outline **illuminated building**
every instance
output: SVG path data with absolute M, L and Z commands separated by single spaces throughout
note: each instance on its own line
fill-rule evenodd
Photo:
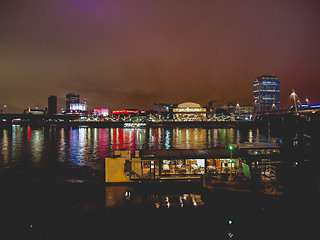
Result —
M 255 111 L 257 112 L 261 112 L 275 110 L 279 110 L 280 108 L 280 82 L 279 82 L 277 77 L 275 76 L 260 76 L 255 80 L 254 85 L 254 89 L 253 93 L 254 97 L 254 103 Z
M 66 95 L 66 110 L 69 111 L 70 109 L 70 104 L 75 103 L 80 103 L 80 95 L 78 94 L 72 93 L 70 93 Z
M 239 105 L 237 104 L 235 108 L 235 115 L 249 115 L 253 113 L 253 106 L 249 105 Z
M 152 106 L 151 110 L 158 113 L 159 114 L 169 112 L 169 110 L 171 106 L 170 104 L 158 103 L 154 103 Z M 177 107 L 177 105 L 173 106 L 176 107 Z
M 216 114 L 219 115 L 226 115 L 235 116 L 244 115 L 248 116 L 252 114 L 253 112 L 253 106 L 249 105 L 240 105 L 239 103 L 235 104 L 232 102 L 228 102 L 218 107 L 220 108 L 216 109 Z
M 112 112 L 112 115 L 116 118 L 131 118 L 133 116 L 139 116 L 139 112 L 138 110 L 134 110 L 128 109 L 126 110 L 116 110 Z
M 52 96 L 48 97 L 48 114 L 57 114 L 57 97 L 55 96 Z
M 174 119 L 180 121 L 200 121 L 206 119 L 206 108 L 203 107 L 199 104 L 191 102 L 187 102 L 185 103 L 179 104 L 178 107 L 174 108 L 173 109 Z
M 224 104 L 221 108 L 225 109 L 229 114 L 233 114 L 235 111 L 235 109 L 236 105 L 232 102 L 228 102 Z
M 154 113 L 158 114 L 160 118 L 161 117 L 166 118 L 170 118 L 170 113 L 172 110 L 172 108 L 177 108 L 178 105 L 174 104 L 155 103 L 152 106 L 151 111 Z M 172 117 L 171 118 L 172 120 Z
M 85 104 L 77 103 L 71 103 L 70 106 L 70 112 L 77 112 L 86 111 L 86 106 Z
M 101 108 L 97 108 L 95 109 L 94 110 L 94 115 L 101 116 L 108 116 L 109 115 L 109 111 L 110 110 Z
M 24 109 L 24 114 L 37 115 L 44 115 L 45 113 L 45 111 L 44 110 L 36 109 L 38 108 L 34 109 L 29 108 L 25 110 Z

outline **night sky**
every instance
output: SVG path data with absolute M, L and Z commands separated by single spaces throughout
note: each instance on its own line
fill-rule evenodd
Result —
M 148 110 L 154 102 L 179 103 L 190 101 L 205 105 L 211 100 L 217 100 L 218 105 L 230 101 L 244 105 L 253 103 L 253 82 L 259 75 L 276 75 L 281 83 L 281 104 L 283 109 L 291 105 L 289 95 L 293 87 L 302 101 L 307 96 L 312 104 L 320 104 L 320 1 L 296 0 L 251 0 L 246 1 L 232 0 L 218 1 L 210 0 L 144 0 L 112 0 L 0 0 L 0 79 L 1 85 L 0 106 L 7 105 L 7 112 L 21 112 L 28 107 L 46 108 L 48 95 L 57 95 L 59 108 L 65 107 L 65 95 L 70 92 L 80 93 L 81 99 L 87 98 L 90 110 L 96 107 L 116 109 L 135 108 Z

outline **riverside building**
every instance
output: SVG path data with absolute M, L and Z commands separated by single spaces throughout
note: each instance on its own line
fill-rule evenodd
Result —
M 188 102 L 180 104 L 175 108 L 173 108 L 174 119 L 178 121 L 202 121 L 206 119 L 206 114 L 207 110 L 199 104 L 191 102 Z
M 57 96 L 51 96 L 49 97 L 48 98 L 48 114 L 57 114 Z
M 271 111 L 280 110 L 280 82 L 279 82 L 277 77 L 275 76 L 260 76 L 255 80 L 254 85 L 254 89 L 253 93 L 254 97 L 254 107 L 256 112 L 260 112 Z
M 72 93 L 70 93 L 66 95 L 66 109 L 68 112 L 71 108 L 71 104 L 75 104 L 75 103 L 79 104 L 80 102 L 80 95 L 78 94 Z

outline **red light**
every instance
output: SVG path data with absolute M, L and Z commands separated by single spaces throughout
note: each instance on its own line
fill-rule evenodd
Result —
M 31 138 L 32 130 L 31 132 L 31 128 L 32 127 L 28 126 L 28 140 L 32 139 Z
M 117 110 L 112 112 L 114 116 L 115 115 L 138 115 L 139 113 L 139 111 L 135 110 L 137 111 L 131 110 Z

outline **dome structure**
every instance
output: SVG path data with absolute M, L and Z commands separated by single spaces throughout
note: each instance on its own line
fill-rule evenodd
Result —
M 201 105 L 193 102 L 184 102 L 186 103 L 182 103 L 178 105 L 178 108 L 201 108 Z

